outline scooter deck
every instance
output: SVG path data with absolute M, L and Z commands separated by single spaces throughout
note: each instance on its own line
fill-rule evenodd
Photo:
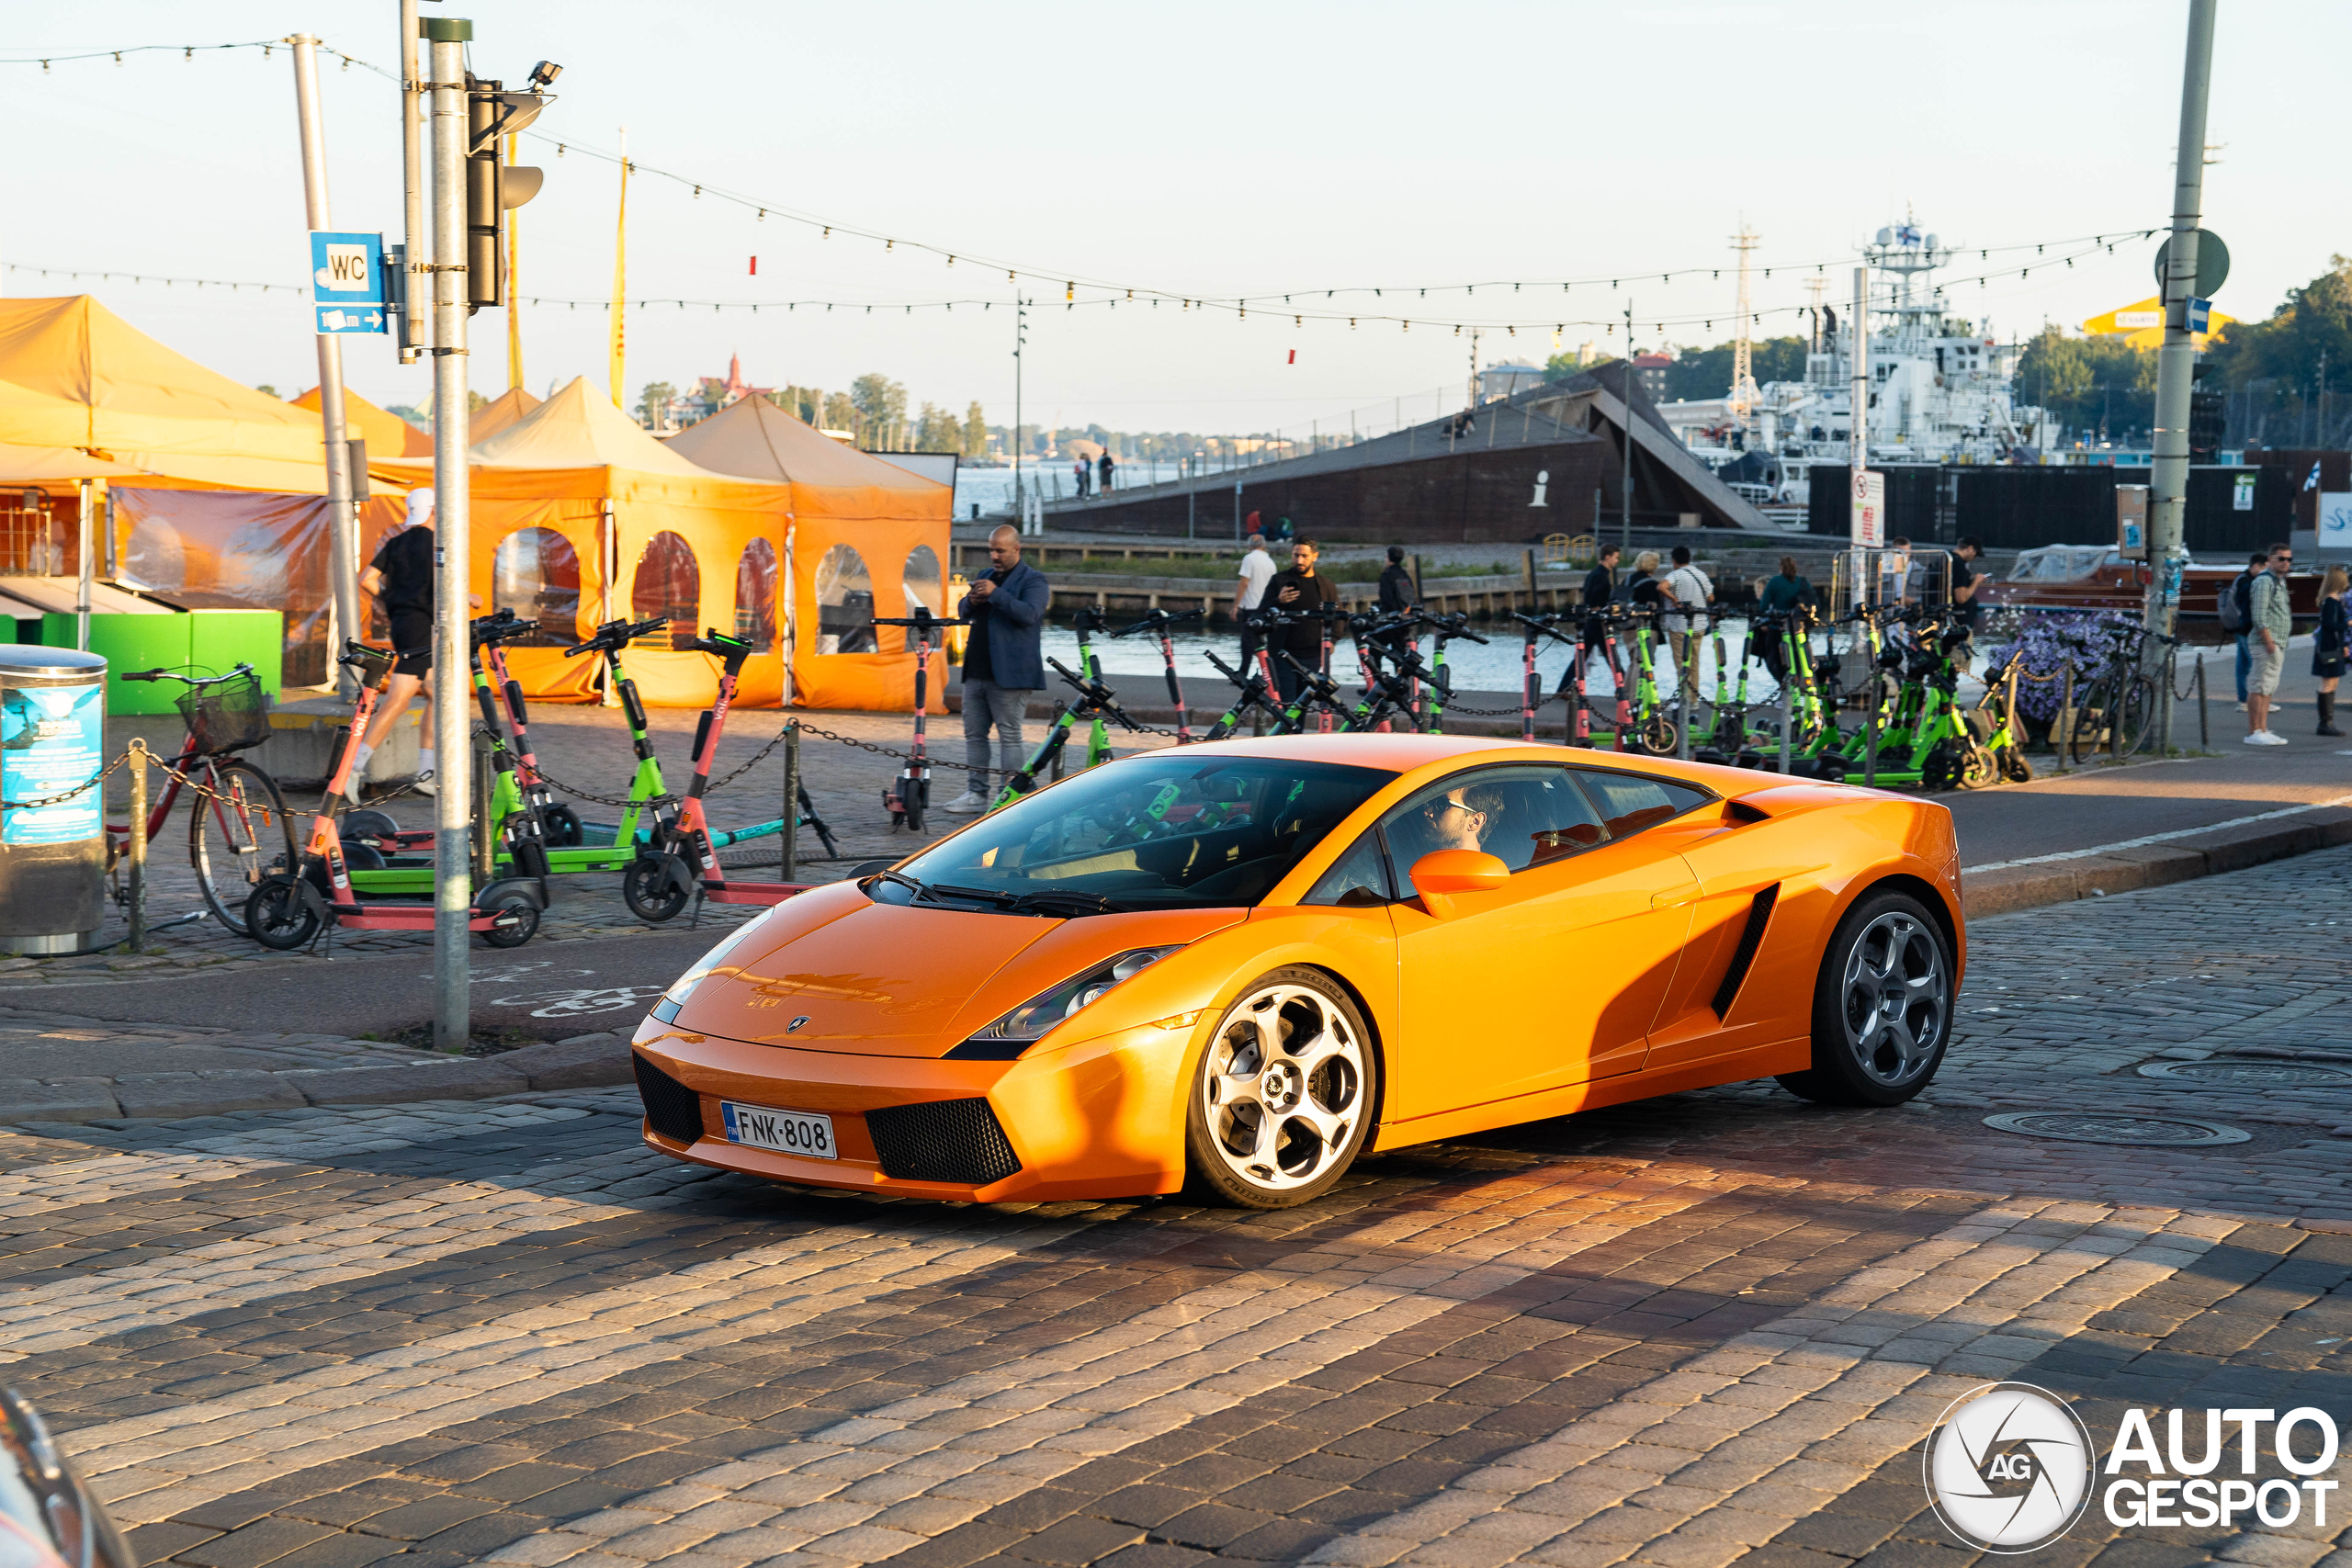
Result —
M 427 931 L 434 931 L 437 910 L 430 903 L 409 906 L 347 905 L 329 905 L 336 925 L 345 930 Z M 496 912 L 473 912 L 467 924 L 469 931 L 486 931 L 496 928 L 502 913 Z
M 351 869 L 347 874 L 356 891 L 393 896 L 420 896 L 431 893 L 434 884 L 434 869 L 431 863 L 394 863 L 379 869 Z M 636 849 L 607 846 L 554 849 L 546 851 L 550 874 L 575 874 L 625 871 L 636 859 Z M 499 875 L 515 875 L 511 857 L 500 856 L 496 863 Z

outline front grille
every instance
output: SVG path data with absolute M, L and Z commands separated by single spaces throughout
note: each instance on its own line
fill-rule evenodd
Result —
M 648 1124 L 656 1133 L 667 1138 L 690 1145 L 704 1135 L 700 1097 L 638 1054 L 632 1052 L 632 1063 Z
M 865 1112 L 865 1121 L 885 1175 L 900 1179 L 987 1185 L 1018 1173 L 1021 1165 L 986 1099 L 976 1098 L 878 1109 Z

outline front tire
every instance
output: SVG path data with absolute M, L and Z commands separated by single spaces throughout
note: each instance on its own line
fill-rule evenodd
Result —
M 267 875 L 247 898 L 243 912 L 246 931 L 265 947 L 274 951 L 290 951 L 309 944 L 318 933 L 322 920 L 316 908 L 303 897 L 304 883 L 283 873 Z
M 1813 1014 L 1812 1067 L 1778 1077 L 1781 1086 L 1802 1098 L 1824 1104 L 1892 1106 L 1912 1099 L 1931 1080 L 1948 1046 L 1954 1005 L 1953 960 L 1942 931 L 1918 899 L 1891 891 L 1867 895 L 1840 920 L 1827 946 L 1817 978 Z
M 190 859 L 205 907 L 224 928 L 238 935 L 251 934 L 243 914 L 254 891 L 277 866 L 294 864 L 299 853 L 292 821 L 273 776 L 239 758 L 214 761 L 207 776 L 199 773 L 195 782 L 211 793 L 197 793 L 190 817 Z
M 673 919 L 685 908 L 690 892 L 666 880 L 664 863 L 648 855 L 631 863 L 624 874 L 622 891 L 626 906 L 641 919 L 657 924 Z
M 516 924 L 505 927 L 492 927 L 480 933 L 485 945 L 496 949 L 511 949 L 525 945 L 537 932 L 540 923 L 540 910 L 531 900 L 519 891 L 503 895 L 488 907 L 488 912 L 496 913 L 512 908 L 518 918 Z
M 1346 1171 L 1366 1139 L 1377 1094 L 1377 1064 L 1365 1024 L 1351 998 L 1320 970 L 1286 966 L 1258 978 L 1225 1013 L 1194 1069 L 1188 1096 L 1187 1150 L 1189 1182 L 1201 1196 L 1231 1206 L 1269 1211 L 1302 1204 L 1328 1191 Z

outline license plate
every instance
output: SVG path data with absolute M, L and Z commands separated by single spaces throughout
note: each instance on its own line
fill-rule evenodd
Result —
M 720 1101 L 728 1142 L 808 1157 L 831 1160 L 839 1158 L 831 1122 L 826 1115 Z

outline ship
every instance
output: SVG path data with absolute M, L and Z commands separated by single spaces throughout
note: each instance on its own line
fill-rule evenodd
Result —
M 1867 431 L 1869 462 L 1876 464 L 1994 464 L 2038 460 L 2039 451 L 2055 446 L 2057 432 L 2048 411 L 2018 402 L 2013 386 L 2023 344 L 2002 341 L 1989 325 L 1955 312 L 1930 275 L 1951 263 L 1959 249 L 1909 220 L 1881 228 L 1861 254 L 1871 273 L 1867 351 L 1871 374 Z M 1778 520 L 1789 521 L 1808 503 L 1811 466 L 1849 463 L 1853 332 L 1833 305 L 1815 304 L 1804 378 L 1764 383 L 1743 397 L 1737 388 L 1723 399 L 1661 403 L 1658 412 L 1729 488 Z

